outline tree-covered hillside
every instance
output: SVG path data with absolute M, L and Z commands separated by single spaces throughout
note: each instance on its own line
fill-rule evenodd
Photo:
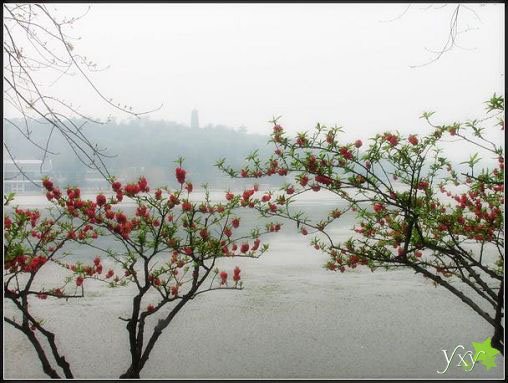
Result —
M 260 149 L 261 154 L 268 154 L 268 136 L 253 134 L 247 134 L 245 128 L 232 128 L 220 125 L 209 125 L 203 128 L 191 128 L 185 125 L 169 121 L 156 121 L 145 118 L 119 122 L 113 121 L 103 124 L 84 124 L 81 131 L 101 149 L 105 149 L 110 156 L 106 161 L 111 174 L 128 179 L 144 174 L 153 182 L 171 184 L 176 160 L 180 157 L 184 158 L 186 167 L 193 182 L 198 186 L 205 182 L 214 187 L 222 187 L 232 182 L 214 167 L 217 160 L 224 157 L 237 166 L 241 166 L 246 156 L 255 149 Z M 89 170 L 80 162 L 62 136 L 53 133 L 47 149 L 54 155 L 48 154 L 46 160 L 52 160 L 53 174 L 59 177 L 63 183 L 82 184 L 86 177 L 100 177 Z M 23 136 L 12 124 L 4 120 L 4 140 L 8 142 L 15 159 L 35 159 L 42 160 L 40 151 L 34 151 Z M 39 145 L 45 146 L 50 130 L 49 126 L 39 120 L 27 122 L 30 133 L 30 139 Z M 24 120 L 12 120 L 17 126 L 25 128 Z M 73 121 L 78 127 L 84 121 Z M 4 159 L 10 158 L 4 152 Z

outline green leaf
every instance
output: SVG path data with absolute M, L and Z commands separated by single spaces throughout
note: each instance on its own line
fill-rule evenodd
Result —
M 487 109 L 489 113 L 493 110 L 504 110 L 504 97 L 502 96 L 498 96 L 497 97 L 495 93 L 494 94 L 486 103 L 487 103 Z
M 469 165 L 472 169 L 481 159 L 478 155 L 478 153 L 474 153 L 470 158 L 468 161 L 461 162 L 460 164 L 469 164 Z
M 419 118 L 429 119 L 434 113 L 435 115 L 435 112 L 423 112 L 421 116 Z
M 11 202 L 13 201 L 15 197 L 15 193 L 14 192 L 10 192 L 6 195 L 4 195 L 4 206 L 6 206 Z

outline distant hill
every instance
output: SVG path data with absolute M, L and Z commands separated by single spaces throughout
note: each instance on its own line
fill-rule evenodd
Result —
M 112 174 L 131 179 L 143 174 L 154 184 L 174 184 L 175 159 L 182 156 L 190 178 L 197 187 L 205 182 L 214 187 L 222 187 L 231 180 L 214 166 L 217 160 L 224 157 L 228 159 L 228 163 L 239 168 L 244 162 L 244 158 L 257 148 L 263 156 L 267 156 L 272 149 L 267 145 L 269 136 L 254 134 L 247 134 L 245 127 L 235 128 L 219 125 L 209 125 L 202 128 L 194 128 L 171 121 L 156 121 L 144 118 L 120 123 L 113 121 L 102 125 L 96 124 L 85 124 L 82 129 L 84 134 L 101 148 L 107 148 L 107 153 L 116 157 L 105 160 Z M 91 172 L 80 162 L 63 137 L 58 133 L 53 133 L 49 149 L 59 154 L 50 156 L 53 166 L 53 170 L 65 183 L 81 184 L 85 176 L 92 177 Z M 25 139 L 12 125 L 4 122 L 4 139 L 9 145 L 17 159 L 42 159 L 42 153 L 27 143 Z M 30 121 L 29 126 L 32 140 L 44 146 L 51 128 L 40 121 Z M 23 120 L 12 120 L 20 126 L 24 127 Z M 73 121 L 78 127 L 84 121 Z
M 273 147 L 268 145 L 269 135 L 248 134 L 245 127 L 234 128 L 221 125 L 208 125 L 203 128 L 193 128 L 175 122 L 144 118 L 120 122 L 113 121 L 105 124 L 83 124 L 82 133 L 101 148 L 107 148 L 106 153 L 115 157 L 106 160 L 110 173 L 126 180 L 133 180 L 140 175 L 145 175 L 152 185 L 163 185 L 176 186 L 174 175 L 175 162 L 179 156 L 185 158 L 184 166 L 197 189 L 202 183 L 208 183 L 211 188 L 227 189 L 229 187 L 240 188 L 246 185 L 252 185 L 256 180 L 233 180 L 218 170 L 214 165 L 220 158 L 226 158 L 228 164 L 238 169 L 244 164 L 244 158 L 254 150 L 258 150 L 261 158 L 265 159 L 272 153 Z M 80 162 L 60 133 L 53 133 L 49 149 L 59 154 L 48 156 L 53 166 L 53 174 L 61 183 L 85 186 L 92 183 L 105 185 L 99 174 L 89 170 Z M 4 120 L 4 138 L 17 160 L 42 160 L 42 153 L 27 142 L 26 138 L 10 124 Z M 30 139 L 44 147 L 50 132 L 50 126 L 39 121 L 28 121 Z M 258 180 L 262 184 L 276 186 L 292 178 L 275 176 Z M 455 164 L 456 171 L 466 172 L 468 167 L 464 164 Z M 24 120 L 11 120 L 16 124 L 25 129 Z M 385 163 L 385 171 L 390 172 L 394 170 L 391 164 Z M 81 126 L 85 121 L 73 120 L 77 126 Z M 380 177 L 385 178 L 380 169 L 374 169 Z M 9 158 L 4 153 L 4 159 Z

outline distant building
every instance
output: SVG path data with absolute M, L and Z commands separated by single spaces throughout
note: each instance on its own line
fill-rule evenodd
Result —
M 199 127 L 199 123 L 198 110 L 194 109 L 193 109 L 191 113 L 191 118 L 190 127 L 193 129 L 198 129 Z
M 85 176 L 83 182 L 83 188 L 89 191 L 102 191 L 111 189 L 110 183 L 104 176 L 100 174 L 100 172 L 94 169 L 86 169 Z M 123 183 L 124 183 L 124 179 L 116 179 Z
M 40 191 L 40 188 L 35 185 L 42 187 L 42 178 L 45 176 L 49 176 L 52 170 L 52 165 L 51 160 L 47 161 L 43 164 L 41 160 L 3 160 L 3 182 L 4 192 L 13 192 L 18 193 L 23 192 Z

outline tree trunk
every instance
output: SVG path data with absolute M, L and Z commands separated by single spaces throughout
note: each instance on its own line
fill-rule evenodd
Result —
M 139 379 L 140 377 L 140 371 L 131 366 L 125 373 L 120 376 L 120 379 Z
M 503 356 L 504 354 L 504 328 L 502 323 L 503 315 L 503 309 L 504 281 L 502 281 L 500 287 L 497 298 L 497 305 L 496 310 L 494 330 L 494 334 L 491 340 L 492 347 L 500 351 Z

